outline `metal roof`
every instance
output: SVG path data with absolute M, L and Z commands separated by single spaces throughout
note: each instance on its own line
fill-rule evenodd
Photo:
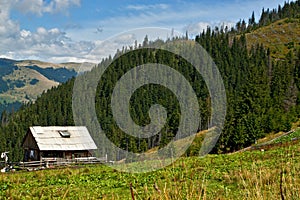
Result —
M 95 144 L 86 127 L 82 126 L 49 126 L 45 127 L 39 126 L 30 127 L 30 131 L 35 139 L 40 150 L 42 151 L 49 150 L 58 151 L 81 150 L 90 150 L 97 149 L 97 146 Z M 62 131 L 70 133 L 70 137 L 64 137 L 59 133 Z

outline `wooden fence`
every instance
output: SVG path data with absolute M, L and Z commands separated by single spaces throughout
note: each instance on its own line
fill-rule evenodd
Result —
M 96 157 L 83 157 L 72 159 L 68 159 L 53 157 L 52 158 L 46 157 L 48 158 L 43 158 L 39 161 L 21 162 L 20 161 L 17 165 L 21 168 L 30 170 L 35 169 L 49 168 L 57 166 L 66 166 L 80 164 L 96 164 L 103 163 L 107 162 L 107 157 L 98 158 Z

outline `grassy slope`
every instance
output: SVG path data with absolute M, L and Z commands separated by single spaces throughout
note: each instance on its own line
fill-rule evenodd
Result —
M 172 165 L 168 167 L 155 172 L 138 174 L 121 173 L 103 165 L 99 165 L 71 168 L 48 170 L 32 172 L 20 172 L 12 174 L 0 174 L 0 198 L 25 199 L 43 199 L 56 198 L 61 199 L 65 198 L 76 199 L 131 199 L 129 184 L 132 183 L 134 192 L 136 199 L 238 199 L 280 199 L 282 194 L 287 199 L 300 199 L 300 193 L 300 146 L 299 142 L 294 144 L 265 151 L 253 151 L 224 155 L 209 155 L 203 158 L 196 157 L 186 158 L 181 158 Z M 156 183 L 157 187 L 153 187 Z
M 246 34 L 246 37 L 249 50 L 252 45 L 258 43 L 263 45 L 271 50 L 271 56 L 276 59 L 283 59 L 287 53 L 291 50 L 296 49 L 300 47 L 300 19 L 282 19 L 271 24 L 267 26 L 262 27 L 256 30 Z
M 10 90 L 4 93 L 1 93 L 0 96 L 1 99 L 6 99 L 7 102 L 13 102 L 18 101 L 23 102 L 27 102 L 29 97 L 31 100 L 35 100 L 37 97 L 39 95 L 44 91 L 54 86 L 57 86 L 58 84 L 57 82 L 50 80 L 47 79 L 47 78 L 36 71 L 28 68 L 19 68 L 21 69 L 15 71 L 11 74 L 7 75 L 2 79 L 7 80 L 9 79 L 14 81 L 18 80 L 22 80 L 27 84 L 23 87 L 19 88 L 15 88 L 14 90 Z M 33 85 L 32 86 L 29 82 L 34 79 L 40 80 L 37 84 Z
M 54 86 L 57 86 L 59 83 L 48 79 L 37 71 L 28 68 L 25 66 L 31 66 L 35 65 L 41 68 L 46 68 L 51 67 L 56 69 L 59 68 L 66 68 L 71 70 L 74 69 L 75 71 L 82 70 L 88 70 L 96 64 L 90 63 L 86 63 L 83 65 L 80 63 L 64 63 L 58 64 L 45 62 L 34 60 L 24 60 L 22 61 L 16 61 L 15 65 L 16 64 L 20 69 L 15 71 L 11 74 L 7 75 L 3 78 L 5 81 L 9 79 L 9 80 L 16 81 L 21 80 L 25 82 L 25 87 L 17 88 L 12 89 L 4 93 L 0 93 L 0 103 L 4 101 L 4 100 L 9 103 L 18 102 L 28 102 L 29 99 L 34 101 L 42 92 L 47 90 Z M 33 85 L 29 84 L 32 79 L 40 80 L 37 84 Z

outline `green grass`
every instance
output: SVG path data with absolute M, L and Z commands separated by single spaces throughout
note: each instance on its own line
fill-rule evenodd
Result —
M 0 199 L 131 199 L 130 188 L 130 183 L 132 183 L 134 195 L 136 199 L 280 199 L 282 194 L 287 199 L 300 199 L 300 167 L 299 163 L 300 159 L 300 143 L 273 149 L 264 152 L 258 151 L 251 151 L 240 153 L 221 155 L 209 155 L 203 158 L 196 157 L 182 158 L 166 168 L 154 172 L 148 173 L 135 174 L 119 172 L 105 165 L 94 165 L 74 168 L 52 169 L 40 171 L 7 173 L 0 175 Z
M 298 130 L 288 135 L 286 135 L 275 140 L 274 141 L 273 143 L 282 143 L 289 142 L 293 140 L 298 139 L 296 140 L 300 139 L 300 129 L 298 129 Z

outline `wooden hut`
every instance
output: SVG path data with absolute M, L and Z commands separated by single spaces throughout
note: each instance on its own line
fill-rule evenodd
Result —
M 27 133 L 23 140 L 22 146 L 24 149 L 24 161 L 38 161 L 44 158 L 57 158 L 72 159 L 80 157 L 88 157 L 92 156 L 92 150 L 98 149 L 95 144 L 86 127 L 82 126 L 49 126 L 45 127 L 39 126 L 34 126 L 29 128 Z

